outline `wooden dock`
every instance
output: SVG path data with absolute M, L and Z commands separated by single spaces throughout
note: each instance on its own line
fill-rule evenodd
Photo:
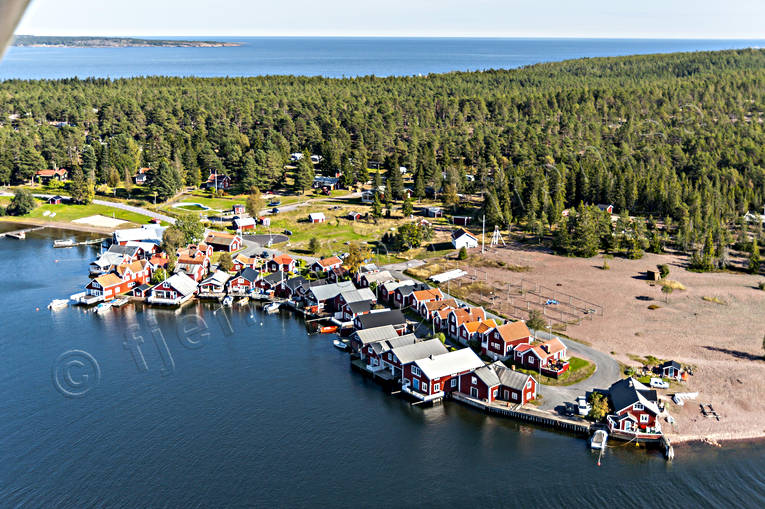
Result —
M 584 435 L 590 435 L 590 424 L 585 421 L 577 420 L 555 415 L 547 412 L 529 408 L 523 408 L 518 406 L 508 407 L 483 402 L 457 392 L 452 392 L 450 397 L 454 400 L 473 407 L 478 408 L 488 413 L 509 417 L 514 419 L 563 430 L 569 432 Z
M 27 233 L 40 230 L 47 228 L 44 226 L 40 226 L 36 227 L 33 227 L 22 229 L 1 233 L 0 234 L 0 238 L 6 237 L 10 237 L 19 239 L 23 239 Z

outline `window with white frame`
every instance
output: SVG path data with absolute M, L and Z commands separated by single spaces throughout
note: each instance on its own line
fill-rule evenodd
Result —
M 453 388 L 457 386 L 457 380 L 456 378 L 452 378 L 450 382 L 451 387 Z
M 511 396 L 513 400 L 517 400 L 518 398 L 518 394 L 514 392 L 511 395 Z
M 441 388 L 440 383 L 435 383 L 433 387 L 434 392 L 439 392 Z
M 419 376 L 421 375 L 421 371 L 420 370 L 417 366 L 413 365 L 411 368 L 412 375 Z
M 643 423 L 648 423 L 649 421 L 649 415 L 644 413 L 640 415 L 640 422 Z
M 477 384 L 477 377 L 473 376 L 471 378 L 471 383 L 473 384 Z
M 644 408 L 643 404 L 638 402 L 639 403 L 635 403 L 633 407 L 635 411 L 643 410 Z
M 531 387 L 532 389 L 532 380 L 528 380 L 526 384 L 526 388 L 530 389 Z

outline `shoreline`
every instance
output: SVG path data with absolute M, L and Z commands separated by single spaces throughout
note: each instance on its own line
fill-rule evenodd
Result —
M 36 226 L 42 226 L 54 229 L 68 230 L 86 233 L 113 234 L 116 229 L 110 228 L 98 227 L 89 225 L 66 222 L 49 221 L 31 218 L 21 218 L 17 219 L 13 217 L 5 216 L 0 216 L 0 223 Z

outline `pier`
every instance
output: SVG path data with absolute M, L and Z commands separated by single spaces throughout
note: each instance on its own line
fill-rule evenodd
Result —
M 585 421 L 577 420 L 551 414 L 547 412 L 529 408 L 523 408 L 518 405 L 512 407 L 508 406 L 507 407 L 488 403 L 469 397 L 458 392 L 453 392 L 449 395 L 454 400 L 473 407 L 478 408 L 486 412 L 536 424 L 559 429 L 569 432 L 584 435 L 589 435 L 590 431 L 590 424 Z
M 0 234 L 0 238 L 9 237 L 19 239 L 24 239 L 27 233 L 40 230 L 41 230 L 47 227 L 43 226 L 37 226 L 39 227 L 34 227 L 22 229 L 1 233 Z

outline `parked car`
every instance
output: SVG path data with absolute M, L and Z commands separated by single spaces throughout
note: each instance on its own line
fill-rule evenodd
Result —
M 650 386 L 653 388 L 663 389 L 667 389 L 670 387 L 669 383 L 661 379 L 662 378 L 653 377 L 650 381 Z
M 273 200 L 268 203 L 268 206 L 277 206 L 281 204 L 280 200 Z
M 284 235 L 290 236 L 294 233 L 290 230 L 286 230 L 286 228 L 283 232 Z
M 269 253 L 267 251 L 263 251 L 260 255 L 261 258 L 269 258 Z
M 275 207 L 271 210 L 272 214 L 275 214 L 279 213 L 279 209 L 276 207 Z
M 149 222 L 155 224 L 160 224 L 161 222 L 162 221 L 158 218 L 151 218 Z
M 590 404 L 583 395 L 576 398 L 577 413 L 581 416 L 585 416 L 589 414 L 589 413 L 592 408 Z

